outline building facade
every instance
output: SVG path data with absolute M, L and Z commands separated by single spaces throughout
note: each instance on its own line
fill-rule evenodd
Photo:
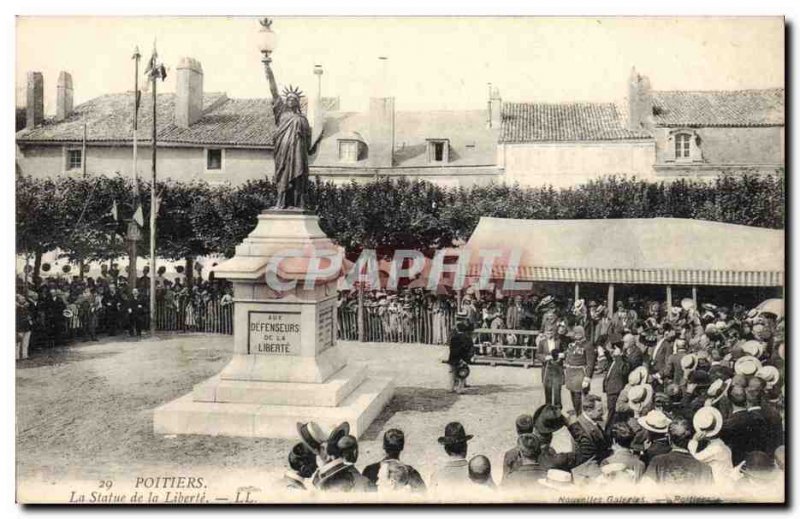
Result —
M 624 103 L 555 103 L 503 102 L 497 88 L 490 87 L 485 109 L 453 111 L 395 111 L 395 98 L 380 90 L 371 98 L 367 112 L 341 111 L 338 99 L 321 97 L 323 69 L 316 67 L 317 87 L 304 106 L 319 146 L 310 159 L 310 174 L 327 182 L 365 182 L 383 178 L 423 179 L 446 187 L 506 182 L 529 186 L 572 186 L 612 174 L 654 181 L 681 178 L 713 178 L 723 173 L 776 173 L 785 163 L 784 89 L 729 91 L 652 91 L 648 78 L 632 70 Z M 183 58 L 178 65 L 176 93 L 159 94 L 156 103 L 159 178 L 236 184 L 274 175 L 272 140 L 275 128 L 270 99 L 229 99 L 225 94 L 203 92 L 203 68 L 195 59 Z M 73 79 L 65 71 L 59 76 L 56 117 L 45 121 L 43 110 L 43 77 L 35 72 L 29 73 L 25 127 L 17 133 L 17 170 L 25 174 L 48 176 L 76 174 L 132 174 L 134 93 L 102 95 L 73 108 Z M 138 111 L 138 175 L 148 176 L 150 169 L 152 120 L 152 97 L 144 94 Z

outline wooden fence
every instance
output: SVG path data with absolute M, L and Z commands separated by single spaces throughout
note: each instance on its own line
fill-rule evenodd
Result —
M 366 307 L 364 309 L 364 340 L 371 342 L 393 342 L 439 344 L 447 344 L 452 330 L 455 324 L 455 308 L 437 310 L 422 308 L 397 310 L 384 307 Z M 222 305 L 218 300 L 213 300 L 203 305 L 194 305 L 190 311 L 186 305 L 158 301 L 156 308 L 156 329 L 162 331 L 217 333 L 226 334 L 233 334 L 233 304 Z M 340 340 L 358 340 L 358 315 L 353 307 L 340 307 L 337 312 L 337 335 Z M 67 320 L 67 332 L 78 333 L 82 328 L 82 323 L 77 312 Z M 148 323 L 142 323 L 146 329 Z

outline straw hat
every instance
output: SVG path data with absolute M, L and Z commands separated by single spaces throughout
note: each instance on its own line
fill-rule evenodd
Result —
M 315 452 L 319 451 L 323 443 L 327 441 L 328 437 L 317 423 L 312 421 L 307 423 L 297 422 L 297 430 L 303 444 Z
M 648 374 L 647 370 L 644 366 L 640 366 L 631 371 L 628 377 L 628 383 L 633 386 L 640 385 L 646 382 Z
M 749 340 L 740 345 L 742 350 L 746 355 L 749 355 L 755 357 L 759 357 L 763 351 L 763 345 L 760 341 L 754 340 Z
M 666 433 L 671 422 L 671 419 L 665 415 L 662 411 L 656 410 L 652 410 L 643 417 L 639 417 L 637 421 L 643 428 L 649 431 L 659 433 Z
M 631 388 L 628 394 L 629 407 L 633 410 L 639 412 L 651 404 L 653 396 L 653 389 L 651 385 L 647 384 L 641 384 L 643 385 L 638 385 Z
M 768 385 L 774 385 L 778 383 L 780 379 L 780 371 L 774 366 L 768 365 L 760 368 L 756 373 L 756 377 L 760 378 Z
M 537 479 L 540 484 L 553 489 L 562 490 L 572 487 L 572 476 L 570 472 L 556 469 L 549 469 L 546 474 L 546 478 Z
M 706 406 L 699 409 L 695 414 L 693 418 L 693 424 L 695 431 L 701 431 L 705 433 L 706 437 L 715 437 L 721 430 L 723 423 L 723 418 L 721 412 L 715 408 L 710 406 Z
M 696 309 L 696 305 L 693 299 L 689 298 L 683 298 L 681 301 L 681 306 L 684 310 L 688 311 L 694 309 Z
M 680 361 L 682 368 L 686 371 L 688 371 L 696 369 L 698 363 L 698 359 L 696 355 L 691 354 L 687 354 L 682 357 Z
M 728 379 L 723 381 L 722 379 L 717 379 L 710 385 L 707 391 L 707 394 L 711 400 L 712 405 L 713 404 L 720 400 L 722 397 L 726 395 L 728 390 L 732 383 L 732 379 Z
M 737 360 L 734 366 L 735 373 L 745 376 L 754 376 L 762 366 L 760 361 L 756 357 L 747 355 L 742 357 Z

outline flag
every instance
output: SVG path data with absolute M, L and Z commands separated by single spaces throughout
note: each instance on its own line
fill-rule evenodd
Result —
M 144 73 L 148 78 L 153 79 L 158 79 L 165 80 L 167 76 L 166 68 L 163 64 L 158 62 L 158 55 L 154 44 L 153 53 L 149 61 Z
M 134 214 L 133 219 L 140 227 L 143 227 L 144 223 L 143 217 L 143 213 L 141 205 L 138 205 Z
M 118 221 L 118 210 L 116 200 L 113 200 L 112 208 L 111 209 L 110 214 L 114 220 L 114 221 Z

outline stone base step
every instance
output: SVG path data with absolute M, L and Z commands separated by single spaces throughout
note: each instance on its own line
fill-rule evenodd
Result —
M 296 422 L 316 421 L 327 431 L 344 421 L 349 422 L 352 436 L 360 437 L 393 396 L 394 387 L 391 378 L 368 377 L 357 387 L 336 407 L 241 403 L 197 402 L 192 392 L 154 409 L 154 433 L 159 434 L 190 434 L 277 438 L 297 438 Z
M 306 406 L 336 407 L 366 379 L 367 367 L 361 364 L 349 364 L 337 372 L 323 383 L 301 383 L 222 380 L 218 375 L 195 386 L 192 394 L 195 401 L 203 402 L 263 404 Z

